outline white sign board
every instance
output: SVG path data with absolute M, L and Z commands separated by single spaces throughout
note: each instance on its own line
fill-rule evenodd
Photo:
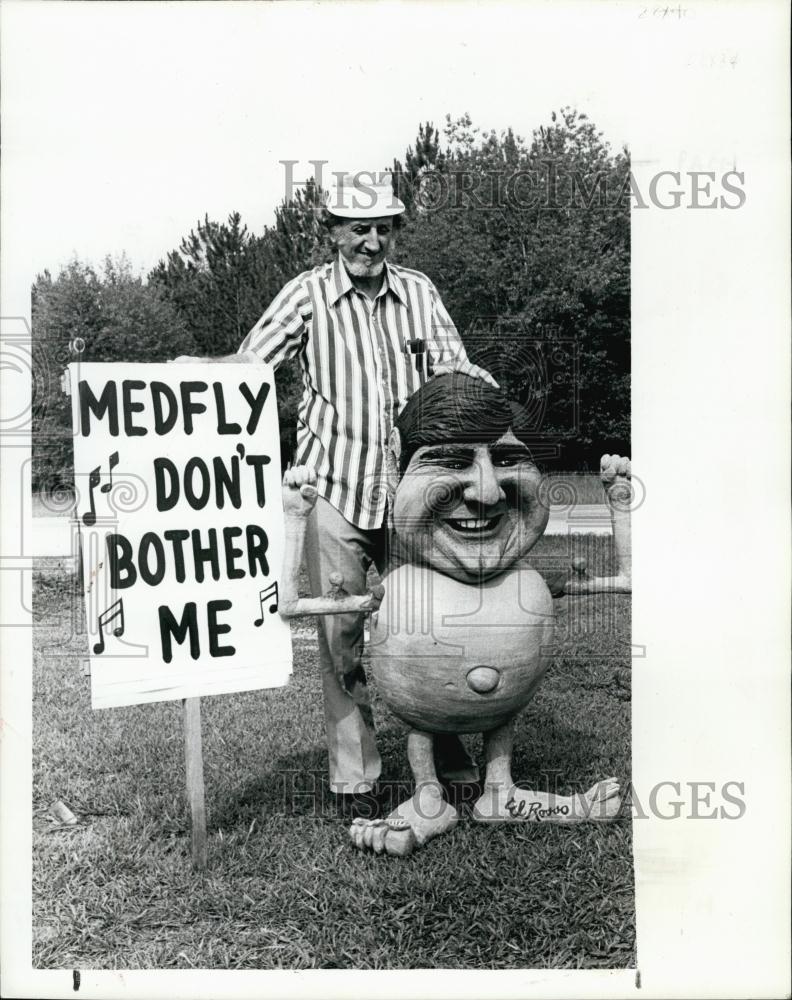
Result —
M 86 364 L 70 364 L 75 477 L 90 660 L 92 707 L 101 708 L 283 686 L 292 670 L 290 629 L 276 612 L 284 539 L 277 410 L 272 367 L 246 364 Z

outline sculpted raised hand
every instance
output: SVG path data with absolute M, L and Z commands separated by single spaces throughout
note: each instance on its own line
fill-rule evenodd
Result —
M 299 465 L 286 470 L 283 480 L 283 505 L 286 518 L 308 518 L 315 506 L 318 493 L 316 486 L 317 477 L 314 469 L 308 466 Z
M 604 454 L 600 462 L 600 474 L 611 516 L 617 571 L 616 575 L 609 577 L 592 577 L 587 573 L 585 560 L 574 560 L 572 566 L 573 575 L 564 586 L 564 593 L 569 594 L 597 593 L 605 591 L 617 593 L 630 593 L 632 589 L 631 578 L 631 526 L 630 513 L 633 491 L 631 480 L 631 463 L 629 458 L 616 455 Z
M 339 573 L 330 573 L 330 590 L 325 596 L 310 598 L 299 598 L 299 575 L 303 560 L 307 522 L 315 507 L 318 495 L 316 470 L 303 464 L 288 468 L 283 477 L 282 493 L 285 527 L 285 546 L 282 576 L 282 590 L 279 611 L 282 617 L 288 618 L 311 614 L 329 614 L 370 612 L 378 609 L 384 595 L 384 588 L 378 584 L 365 594 L 349 594 L 343 587 L 343 576 Z

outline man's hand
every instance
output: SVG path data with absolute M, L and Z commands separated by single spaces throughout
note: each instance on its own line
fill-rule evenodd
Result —
M 433 370 L 435 376 L 450 374 L 457 372 L 481 379 L 490 385 L 495 388 L 499 388 L 499 384 L 488 371 L 468 361 L 461 363 L 442 363 L 435 366 Z

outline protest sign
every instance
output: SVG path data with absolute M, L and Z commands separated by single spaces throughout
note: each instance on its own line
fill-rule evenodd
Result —
M 266 365 L 130 364 L 70 364 L 75 477 L 90 660 L 92 707 L 101 708 L 283 686 L 292 672 L 290 627 L 277 613 L 284 538 L 277 411 L 272 368 Z

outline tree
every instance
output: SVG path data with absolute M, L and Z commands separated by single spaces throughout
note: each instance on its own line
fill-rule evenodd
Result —
M 630 422 L 630 278 L 629 153 L 612 151 L 592 122 L 572 108 L 563 108 L 525 139 L 510 129 L 500 133 L 478 129 L 468 115 L 447 122 L 441 132 L 430 121 L 420 125 L 414 145 L 393 162 L 393 186 L 407 207 L 396 251 L 396 260 L 427 273 L 437 286 L 473 359 L 491 370 L 509 394 L 523 404 L 540 437 L 562 444 L 561 465 L 584 468 L 600 451 L 628 449 Z M 34 349 L 42 372 L 60 372 L 68 361 L 68 342 L 77 335 L 86 340 L 85 360 L 162 360 L 193 353 L 209 357 L 232 354 L 281 288 L 296 275 L 328 259 L 329 248 L 315 211 L 323 192 L 311 181 L 276 208 L 274 225 L 252 235 L 236 211 L 222 224 L 206 217 L 142 280 L 133 276 L 127 261 L 107 261 L 101 275 L 75 260 L 54 279 L 45 271 L 33 286 Z M 69 406 L 49 379 L 36 380 L 34 474 L 71 465 Z M 302 379 L 297 361 L 282 364 L 276 376 L 283 459 L 293 452 Z M 42 450 L 45 437 L 58 451 L 48 464 Z
M 321 193 L 312 180 L 276 209 L 274 227 L 266 228 L 260 236 L 252 235 L 242 223 L 240 214 L 234 211 L 225 223 L 210 221 L 207 215 L 151 273 L 148 280 L 160 289 L 183 319 L 193 336 L 198 353 L 203 356 L 214 357 L 235 353 L 247 334 L 283 286 L 291 279 L 320 262 L 324 254 L 323 235 L 315 212 Z M 282 457 L 286 462 L 294 452 L 296 433 L 296 413 L 302 389 L 302 380 L 297 362 L 293 360 L 282 364 L 276 375 Z
M 405 166 L 398 159 L 394 159 L 392 175 L 394 191 L 403 202 L 410 216 L 421 207 L 416 201 L 415 193 L 420 189 L 422 183 L 426 183 L 424 178 L 435 171 L 442 172 L 445 167 L 445 158 L 440 146 L 440 135 L 432 123 L 428 122 L 419 126 L 415 147 L 408 147 L 405 156 Z
M 182 241 L 178 249 L 170 252 L 150 273 L 149 279 L 175 307 L 191 331 L 197 349 L 201 354 L 220 355 L 233 353 L 262 311 L 262 299 L 270 290 L 268 267 L 270 263 L 263 239 L 250 235 L 238 212 L 233 212 L 226 223 L 211 222 L 207 216 Z
M 430 185 L 425 188 L 427 172 L 415 174 L 413 210 L 407 214 L 399 242 L 399 260 L 428 274 L 436 284 L 474 360 L 491 369 L 506 390 L 535 416 L 538 437 L 563 442 L 560 463 L 572 467 L 586 465 L 598 450 L 627 449 L 629 440 L 629 359 L 630 245 L 629 205 L 624 195 L 630 160 L 625 150 L 615 156 L 586 116 L 566 107 L 535 131 L 529 143 L 509 129 L 501 134 L 477 130 L 468 116 L 446 123 L 444 152 L 433 143 Z M 421 128 L 416 149 L 427 137 L 427 128 Z
M 191 353 L 194 347 L 192 336 L 183 320 L 157 289 L 133 274 L 129 262 L 123 257 L 119 260 L 106 259 L 101 277 L 91 267 L 74 259 L 54 280 L 48 271 L 38 276 L 32 288 L 32 340 L 38 367 L 48 372 L 48 377 L 36 399 L 33 411 L 33 484 L 36 489 L 54 489 L 72 480 L 72 459 L 71 402 L 61 390 L 60 377 L 69 362 L 77 359 L 69 347 L 77 337 L 84 341 L 84 351 L 79 356 L 81 361 L 156 362 Z

